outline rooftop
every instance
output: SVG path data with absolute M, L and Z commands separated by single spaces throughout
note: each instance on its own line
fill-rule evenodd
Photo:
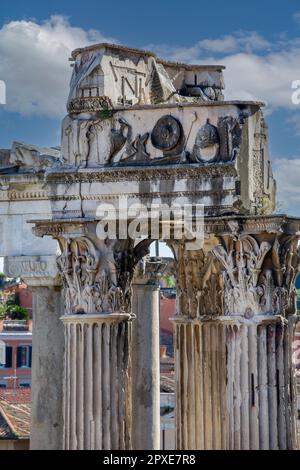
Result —
M 0 389 L 0 439 L 12 440 L 19 439 L 29 439 L 30 435 L 30 422 L 31 400 L 31 393 L 30 389 Z
M 160 392 L 163 393 L 175 393 L 175 374 L 173 373 L 161 373 L 160 376 Z
M 72 52 L 70 60 L 76 60 L 77 56 L 83 53 L 93 51 L 99 49 L 105 49 L 120 52 L 126 52 L 130 54 L 142 55 L 156 58 L 157 62 L 167 66 L 183 68 L 187 70 L 205 69 L 216 70 L 221 70 L 225 69 L 225 66 L 221 65 L 191 64 L 179 63 L 165 60 L 158 58 L 156 54 L 151 51 L 142 49 L 128 47 L 117 44 L 109 43 L 100 43 L 92 45 L 85 47 L 76 49 Z

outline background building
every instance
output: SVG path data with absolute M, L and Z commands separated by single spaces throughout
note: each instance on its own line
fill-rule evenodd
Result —
M 7 388 L 30 387 L 31 383 L 32 344 L 32 321 L 20 320 L 2 320 L 0 323 L 0 340 L 5 351 L 4 357 L 6 362 L 0 365 L 0 388 Z

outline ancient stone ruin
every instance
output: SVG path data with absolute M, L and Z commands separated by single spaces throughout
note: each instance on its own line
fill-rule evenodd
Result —
M 158 236 L 173 250 L 177 287 L 177 311 L 174 317 L 176 381 L 176 449 L 298 449 L 295 381 L 291 347 L 296 317 L 294 283 L 299 267 L 300 220 L 275 214 L 275 185 L 268 153 L 267 130 L 260 102 L 224 101 L 223 66 L 178 64 L 161 60 L 150 52 L 107 43 L 74 50 L 71 57 L 73 70 L 67 107 L 68 113 L 62 123 L 61 148 L 46 149 L 15 142 L 10 150 L 1 150 L 0 188 L 1 255 L 5 257 L 5 268 L 8 275 L 19 275 L 31 286 L 34 294 L 33 393 L 31 447 L 35 449 L 159 449 L 159 426 L 157 380 L 159 365 L 156 355 L 157 315 L 154 298 L 157 293 L 157 274 L 163 269 L 163 265 L 141 265 L 154 236 L 134 239 L 124 236 L 124 227 L 117 223 L 117 237 L 104 240 L 97 236 L 99 203 L 115 208 L 121 220 L 120 200 L 126 196 L 128 205 L 141 203 L 149 209 L 152 204 L 173 206 L 187 204 L 204 206 L 204 242 L 201 248 L 187 249 L 188 239 L 176 239 L 174 223 L 171 219 L 166 235 L 162 221 Z M 143 387 L 140 373 L 149 379 L 150 387 Z

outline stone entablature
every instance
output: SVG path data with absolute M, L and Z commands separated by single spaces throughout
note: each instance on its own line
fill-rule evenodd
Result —
M 26 173 L 19 173 L 15 166 L 14 171 L 2 172 L 0 166 L 0 256 L 7 256 L 50 255 L 56 255 L 57 250 L 57 246 L 56 242 L 49 238 L 42 239 L 38 245 L 32 234 L 32 227 L 27 220 L 38 217 L 48 219 L 51 217 L 51 206 L 48 191 L 44 179 L 44 171 L 37 173 L 30 172 Z
M 20 277 L 31 287 L 62 285 L 57 266 L 57 260 L 55 255 L 52 256 L 25 256 L 5 257 L 4 264 L 4 271 L 8 277 Z

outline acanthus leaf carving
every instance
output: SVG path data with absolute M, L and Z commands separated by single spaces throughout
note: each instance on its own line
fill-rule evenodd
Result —
M 66 312 L 75 314 L 82 313 L 103 313 L 124 312 L 125 310 L 123 290 L 118 283 L 118 276 L 117 267 L 115 262 L 113 248 L 103 242 L 100 249 L 88 237 L 70 238 L 59 238 L 62 252 L 57 261 L 65 287 L 65 304 Z
M 206 253 L 202 250 L 186 250 L 183 242 L 179 246 L 177 252 L 177 278 L 178 314 L 192 318 L 198 318 L 204 315 L 222 315 L 223 309 L 223 282 L 219 267 L 211 252 Z
M 256 238 L 254 236 L 242 234 L 234 237 L 220 237 L 221 243 L 213 249 L 213 253 L 223 266 L 223 272 L 225 288 L 224 295 L 225 315 L 242 315 L 249 318 L 258 315 L 286 315 L 295 312 L 294 280 L 299 269 L 299 253 L 296 248 L 297 244 L 295 237 L 281 237 L 277 235 L 272 239 L 265 240 Z

